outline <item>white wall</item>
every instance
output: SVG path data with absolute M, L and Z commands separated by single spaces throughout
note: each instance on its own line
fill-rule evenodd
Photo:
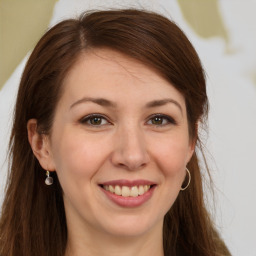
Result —
M 214 37 L 207 39 L 200 38 L 185 19 L 176 0 L 146 1 L 122 1 L 122 5 L 116 1 L 59 0 L 55 6 L 54 13 L 50 25 L 54 24 L 61 19 L 79 14 L 81 10 L 99 7 L 116 7 L 139 6 L 157 10 L 172 18 L 181 26 L 196 48 L 207 72 L 208 84 L 208 90 L 210 101 L 209 134 L 207 146 L 212 158 L 209 154 L 212 173 L 217 189 L 216 217 L 218 226 L 226 242 L 234 256 L 256 256 L 256 178 L 256 52 L 255 48 L 256 42 L 256 1 L 229 1 L 219 1 L 220 12 L 230 40 L 226 43 L 222 38 Z M 11 117 L 10 117 L 20 77 L 25 61 L 24 59 L 0 92 L 0 183 L 2 196 L 7 166 L 4 162 L 10 128 Z

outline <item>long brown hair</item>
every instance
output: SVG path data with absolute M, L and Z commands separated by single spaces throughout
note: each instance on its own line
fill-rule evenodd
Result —
M 197 153 L 200 149 L 200 142 L 197 132 L 198 123 L 203 121 L 207 115 L 208 107 L 204 72 L 197 54 L 188 39 L 175 23 L 155 13 L 130 9 L 123 10 L 99 11 L 85 13 L 78 19 L 71 19 L 63 21 L 51 28 L 40 40 L 29 58 L 21 80 L 16 104 L 13 127 L 10 142 L 10 161 L 8 181 L 0 224 L 0 256 L 63 256 L 65 252 L 67 239 L 67 232 L 64 206 L 62 196 L 62 190 L 56 174 L 54 174 L 55 184 L 47 188 L 44 183 L 45 172 L 33 154 L 27 136 L 27 123 L 29 119 L 36 118 L 38 123 L 38 132 L 50 134 L 56 106 L 61 94 L 62 83 L 69 70 L 82 52 L 91 48 L 109 48 L 123 53 L 153 68 L 179 90 L 185 99 L 188 118 L 190 138 L 197 142 Z M 210 256 L 230 255 L 225 245 L 219 236 L 204 205 L 201 175 L 197 156 L 195 152 L 188 165 L 192 179 L 188 189 L 180 193 L 174 204 L 164 217 L 163 242 L 165 255 Z

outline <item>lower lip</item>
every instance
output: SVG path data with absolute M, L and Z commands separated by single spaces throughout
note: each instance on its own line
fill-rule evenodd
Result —
M 142 205 L 148 201 L 151 197 L 154 191 L 156 186 L 151 187 L 147 192 L 142 195 L 135 197 L 126 197 L 120 196 L 110 192 L 111 191 L 107 191 L 101 187 L 100 187 L 107 197 L 113 202 L 118 205 L 122 207 L 130 207 L 130 208 L 134 207 L 138 207 Z

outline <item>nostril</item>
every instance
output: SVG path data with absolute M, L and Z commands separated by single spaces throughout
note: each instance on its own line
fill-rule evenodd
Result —
M 114 145 L 113 151 L 111 156 L 111 160 L 114 165 L 129 170 L 137 170 L 146 166 L 149 161 L 149 157 L 148 152 L 146 149 L 146 142 L 143 138 L 143 135 L 141 135 L 134 131 L 135 132 L 127 131 L 126 132 L 122 131 L 122 134 L 120 133 L 117 139 L 114 143 L 115 147 Z

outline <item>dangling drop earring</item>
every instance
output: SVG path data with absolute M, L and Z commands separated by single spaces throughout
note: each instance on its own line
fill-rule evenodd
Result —
M 53 179 L 54 178 L 50 177 L 50 172 L 48 171 L 46 171 L 46 176 L 47 176 L 45 180 L 45 184 L 48 185 L 52 185 L 53 183 Z

